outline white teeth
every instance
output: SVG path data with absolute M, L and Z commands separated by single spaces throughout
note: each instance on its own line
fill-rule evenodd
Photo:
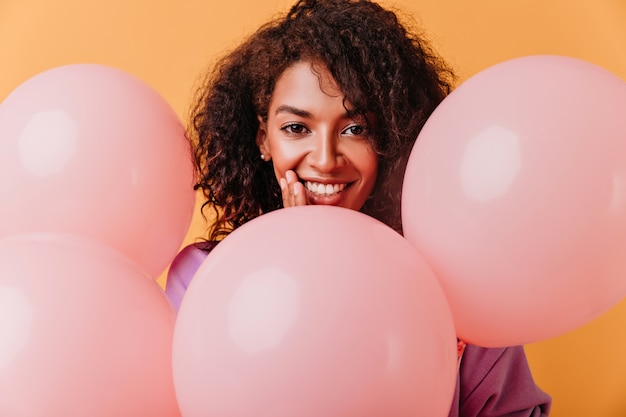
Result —
M 309 181 L 305 181 L 305 186 L 307 190 L 313 193 L 317 194 L 321 196 L 329 196 L 337 193 L 343 191 L 347 185 L 344 183 L 329 184 L 325 184 Z

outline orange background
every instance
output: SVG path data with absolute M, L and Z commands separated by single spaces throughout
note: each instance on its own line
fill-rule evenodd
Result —
M 290 0 L 0 0 L 0 101 L 20 84 L 40 72 L 61 65 L 86 62 L 114 66 L 141 78 L 162 94 L 184 120 L 194 85 L 200 73 L 215 57 L 231 47 L 269 17 L 288 8 Z M 385 5 L 397 7 L 415 16 L 435 45 L 464 79 L 489 66 L 510 58 L 537 53 L 570 55 L 596 63 L 626 80 L 626 0 L 475 0 L 398 0 L 394 2 L 382 1 Z M 553 417 L 575 417 L 579 416 L 626 417 L 626 315 L 626 300 L 592 323 L 566 335 L 530 345 L 526 348 L 536 381 L 554 397 Z M 185 243 L 202 233 L 204 221 L 196 214 Z

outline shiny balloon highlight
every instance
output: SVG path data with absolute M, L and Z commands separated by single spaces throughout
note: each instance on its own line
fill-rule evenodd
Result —
M 180 416 L 176 401 L 171 368 L 172 340 L 175 322 L 175 313 L 158 284 L 130 259 L 116 250 L 90 239 L 62 234 L 27 234 L 0 239 L 0 411 L 3 416 L 20 417 L 45 416 L 53 417 L 80 416 L 106 417 L 115 416 L 139 416 L 172 417 Z
M 126 72 L 107 66 L 92 64 L 77 64 L 58 67 L 40 73 L 21 84 L 0 104 L 0 237 L 29 232 L 72 233 L 99 240 L 127 254 L 155 278 L 167 267 L 178 251 L 190 224 L 195 200 L 193 188 L 194 177 L 189 145 L 185 138 L 183 125 L 166 100 L 147 84 Z
M 368 216 L 352 210 L 325 206 L 306 206 L 280 210 L 263 215 L 245 224 L 226 237 L 208 256 L 196 273 L 181 303 L 174 334 L 173 363 L 175 387 L 182 414 L 186 417 L 215 416 L 246 417 L 252 415 L 260 417 L 379 416 L 448 416 L 456 381 L 457 361 L 457 343 L 449 306 L 438 281 L 424 260 L 405 239 L 390 228 Z
M 459 336 L 469 342 L 490 347 L 523 344 L 555 337 L 588 323 L 621 300 L 626 292 L 626 83 L 611 73 L 591 63 L 563 56 L 537 55 L 505 61 L 480 72 L 463 83 L 444 100 L 427 121 L 410 156 L 404 182 L 402 209 L 403 226 L 406 238 L 425 256 L 440 280 L 449 300 Z

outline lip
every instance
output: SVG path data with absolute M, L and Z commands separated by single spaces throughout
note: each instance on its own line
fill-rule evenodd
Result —
M 306 195 L 308 204 L 315 205 L 326 205 L 339 206 L 343 198 L 342 192 L 338 193 L 328 196 L 322 196 L 318 194 L 313 193 L 307 190 Z
M 305 189 L 312 193 L 323 196 L 328 196 L 342 192 L 346 188 L 348 184 L 347 182 L 322 182 L 305 180 L 304 183 Z
M 354 182 L 339 181 L 335 180 L 334 181 L 329 179 L 321 180 L 306 179 L 300 181 L 304 184 L 308 203 L 314 205 L 333 205 L 335 206 L 340 205 L 344 197 L 346 191 L 352 186 Z M 307 186 L 307 182 L 311 186 L 315 187 L 315 185 L 331 185 L 335 186 L 335 189 L 340 188 L 337 192 L 326 195 L 317 193 L 311 190 Z

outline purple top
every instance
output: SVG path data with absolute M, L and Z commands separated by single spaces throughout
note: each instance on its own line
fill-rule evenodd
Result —
M 462 355 L 457 384 L 449 417 L 541 417 L 548 416 L 551 405 L 551 398 L 537 387 L 534 381 L 522 346 L 502 348 L 485 348 L 471 345 L 467 345 Z M 193 276 L 200 265 L 215 246 L 216 242 L 203 242 L 187 246 L 180 252 L 171 264 L 166 283 L 166 294 L 176 310 L 178 310 L 185 292 Z

